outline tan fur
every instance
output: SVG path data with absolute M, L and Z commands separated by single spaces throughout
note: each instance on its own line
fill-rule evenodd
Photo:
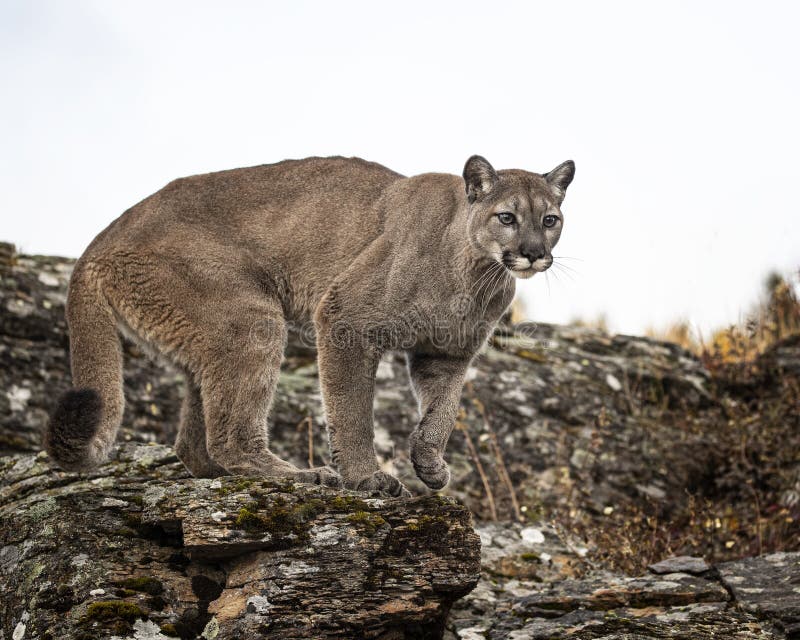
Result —
M 411 457 L 418 475 L 432 488 L 442 488 L 450 477 L 442 455 L 453 427 L 466 368 L 515 294 L 512 275 L 525 278 L 544 267 L 560 232 L 560 205 L 575 168 L 567 162 L 545 176 L 516 170 L 496 172 L 483 158 L 470 158 L 462 177 L 433 173 L 406 178 L 377 164 L 358 159 L 314 158 L 188 177 L 173 182 L 124 213 L 94 240 L 77 264 L 69 287 L 68 314 L 75 393 L 65 398 L 52 421 L 46 444 L 54 459 L 67 468 L 83 468 L 101 462 L 109 452 L 122 416 L 122 376 L 118 330 L 130 335 L 151 352 L 165 356 L 186 372 L 189 383 L 175 449 L 193 475 L 212 476 L 228 473 L 274 475 L 398 495 L 406 492 L 396 479 L 379 471 L 373 447 L 372 403 L 375 369 L 386 350 L 404 350 L 422 419 L 411 435 Z M 327 467 L 301 471 L 268 450 L 267 419 L 289 327 L 313 322 L 333 460 L 341 477 Z M 558 229 L 544 229 L 541 221 L 547 213 L 559 215 Z M 498 210 L 515 214 L 515 229 L 498 222 Z

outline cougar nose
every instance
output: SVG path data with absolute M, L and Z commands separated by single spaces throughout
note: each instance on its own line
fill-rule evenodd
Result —
M 520 250 L 521 255 L 526 258 L 532 263 L 533 263 L 537 260 L 545 258 L 545 253 L 543 248 L 537 247 L 522 247 Z

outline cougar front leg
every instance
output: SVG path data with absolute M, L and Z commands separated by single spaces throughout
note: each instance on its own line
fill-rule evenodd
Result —
M 358 341 L 356 336 L 334 336 L 322 325 L 317 328 L 318 356 L 320 380 L 329 434 L 332 458 L 347 488 L 396 496 L 406 496 L 411 495 L 398 479 L 380 470 L 374 448 L 373 411 L 374 381 L 379 357 L 376 353 L 360 344 L 346 344 Z
M 410 456 L 417 476 L 431 489 L 438 490 L 446 486 L 450 479 L 450 472 L 443 456 L 446 445 L 456 420 L 465 375 L 470 360 L 433 355 L 410 353 L 407 357 L 408 367 L 414 393 L 418 401 L 420 416 L 420 422 L 410 437 Z

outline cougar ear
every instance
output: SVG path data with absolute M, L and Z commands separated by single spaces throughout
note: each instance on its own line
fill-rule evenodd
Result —
M 543 176 L 557 195 L 559 203 L 563 202 L 567 188 L 573 180 L 575 172 L 575 165 L 572 159 L 564 162 Z
M 467 161 L 463 171 L 463 175 L 467 196 L 470 204 L 481 198 L 490 191 L 498 179 L 498 175 L 488 161 L 480 155 L 473 155 Z

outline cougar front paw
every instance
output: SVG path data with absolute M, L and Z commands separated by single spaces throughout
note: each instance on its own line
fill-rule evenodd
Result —
M 344 485 L 341 476 L 331 468 L 327 466 L 321 466 L 297 471 L 296 477 L 297 481 L 303 483 L 316 484 L 334 488 L 340 488 Z
M 369 493 L 393 497 L 410 497 L 411 494 L 398 479 L 393 476 L 382 471 L 377 471 L 372 474 L 362 478 L 352 484 L 351 488 L 357 491 L 361 491 Z
M 448 483 L 450 479 L 450 472 L 448 466 L 435 446 L 429 443 L 419 440 L 412 440 L 410 455 L 415 472 L 425 485 L 434 490 L 438 490 L 444 488 Z

